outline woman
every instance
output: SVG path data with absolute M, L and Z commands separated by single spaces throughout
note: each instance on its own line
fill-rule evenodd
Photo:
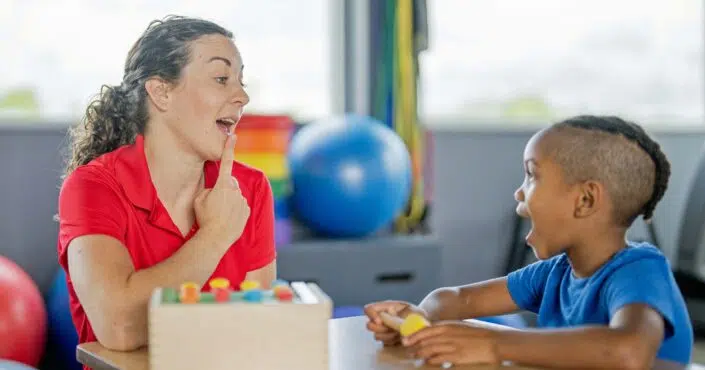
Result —
M 97 340 L 105 347 L 116 350 L 132 350 L 147 344 L 147 302 L 155 288 L 195 282 L 204 286 L 212 277 L 226 277 L 236 289 L 244 279 L 259 281 L 265 288 L 276 276 L 273 229 L 274 215 L 271 189 L 264 173 L 234 161 L 235 127 L 249 98 L 244 89 L 242 60 L 230 32 L 211 22 L 193 18 L 169 17 L 161 21 L 153 21 L 128 53 L 122 84 L 114 87 L 105 87 L 99 97 L 88 107 L 83 124 L 72 132 L 72 154 L 59 197 L 59 262 L 66 271 L 73 319 L 78 331 L 80 343 Z

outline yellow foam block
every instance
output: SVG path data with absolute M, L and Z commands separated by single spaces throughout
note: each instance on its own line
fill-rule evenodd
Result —
M 404 337 L 409 336 L 424 328 L 425 328 L 431 325 L 422 315 L 412 313 L 407 316 L 401 324 L 399 329 L 400 335 Z

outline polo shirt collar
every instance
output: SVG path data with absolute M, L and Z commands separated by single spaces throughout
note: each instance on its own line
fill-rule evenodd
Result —
M 144 149 L 144 139 L 143 135 L 137 135 L 135 142 L 131 145 L 126 147 L 117 160 L 116 167 L 116 174 L 129 200 L 136 206 L 150 212 L 154 211 L 156 207 L 158 198 L 149 170 Z M 205 188 L 212 188 L 217 178 L 219 170 L 219 162 L 206 162 L 204 166 Z

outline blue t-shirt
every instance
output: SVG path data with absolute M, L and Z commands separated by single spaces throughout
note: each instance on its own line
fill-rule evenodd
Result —
M 620 251 L 591 276 L 577 279 L 565 254 L 531 264 L 508 275 L 508 289 L 514 301 L 521 309 L 533 312 L 538 314 L 538 326 L 544 328 L 571 327 L 585 325 L 608 325 L 614 314 L 622 307 L 629 304 L 638 303 L 648 304 L 663 316 L 665 325 L 665 336 L 657 355 L 659 359 L 674 361 L 681 363 L 689 363 L 693 344 L 693 331 L 685 303 L 673 276 L 667 259 L 658 249 L 646 243 L 640 244 L 630 242 L 626 248 Z

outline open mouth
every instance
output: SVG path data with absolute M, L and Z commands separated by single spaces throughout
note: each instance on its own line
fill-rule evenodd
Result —
M 233 133 L 233 129 L 236 123 L 234 119 L 230 118 L 222 118 L 215 121 L 219 129 L 226 135 L 230 135 Z
M 534 228 L 532 227 L 527 233 L 525 237 L 525 242 L 530 246 L 532 246 L 532 244 L 534 233 Z

